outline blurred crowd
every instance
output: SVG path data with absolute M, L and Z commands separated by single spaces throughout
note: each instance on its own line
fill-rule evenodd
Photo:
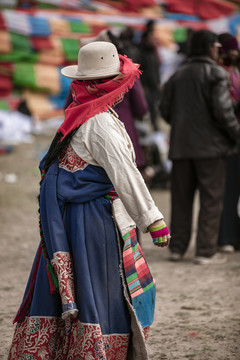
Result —
M 194 31 L 189 29 L 187 33 L 187 40 L 180 44 L 176 57 L 176 66 L 168 76 L 161 80 L 161 55 L 160 46 L 154 32 L 155 21 L 148 21 L 141 32 L 127 26 L 118 36 L 109 30 L 104 30 L 93 40 L 101 40 L 113 42 L 120 53 L 132 58 L 134 62 L 139 64 L 143 74 L 124 99 L 115 109 L 130 135 L 135 148 L 137 165 L 149 187 L 171 188 L 171 228 L 172 238 L 170 246 L 171 260 L 178 261 L 183 259 L 190 243 L 192 228 L 193 207 L 196 191 L 199 195 L 200 205 L 196 245 L 196 263 L 222 263 L 227 259 L 217 251 L 230 253 L 240 248 L 240 221 L 238 209 L 240 178 L 240 157 L 239 148 L 240 132 L 239 128 L 240 110 L 240 56 L 237 38 L 227 33 L 217 35 L 207 30 Z
M 171 227 L 172 239 L 170 247 L 171 253 L 171 260 L 178 261 L 182 260 L 190 242 L 192 225 L 194 193 L 199 191 L 200 205 L 196 250 L 196 258 L 200 263 L 216 254 L 217 248 L 224 252 L 232 252 L 240 248 L 239 190 L 240 180 L 239 126 L 240 114 L 240 55 L 237 38 L 227 33 L 217 35 L 207 30 L 194 31 L 189 29 L 187 33 L 187 41 L 179 44 L 175 64 L 170 73 L 162 79 L 161 47 L 155 35 L 155 21 L 149 20 L 142 31 L 127 27 L 117 34 L 109 29 L 103 30 L 92 41 L 110 41 L 116 46 L 119 53 L 127 56 L 140 65 L 142 75 L 120 103 L 116 105 L 115 110 L 124 124 L 133 143 L 136 155 L 136 163 L 149 188 L 169 188 L 171 192 Z M 18 111 L 26 116 L 31 116 L 25 101 L 19 104 Z M 216 256 L 215 263 L 221 263 L 224 259 Z M 65 107 L 71 102 L 71 96 L 69 92 Z

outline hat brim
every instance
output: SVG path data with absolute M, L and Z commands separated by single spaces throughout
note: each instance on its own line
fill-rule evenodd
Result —
M 84 80 L 91 80 L 95 79 L 106 78 L 118 75 L 119 73 L 120 75 L 120 71 L 116 71 L 112 72 L 107 71 L 100 73 L 85 75 L 77 75 L 78 66 L 76 65 L 69 65 L 71 66 L 67 66 L 61 69 L 61 74 L 66 77 L 73 79 Z

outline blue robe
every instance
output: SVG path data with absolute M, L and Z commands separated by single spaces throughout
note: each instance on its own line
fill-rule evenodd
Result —
M 64 359 L 73 360 L 82 359 L 123 360 L 127 358 L 135 358 L 130 353 L 133 326 L 141 339 L 144 335 L 143 328 L 147 329 L 153 319 L 153 315 L 155 292 L 155 285 L 145 298 L 151 298 L 150 318 L 143 312 L 143 326 L 139 324 L 140 319 L 131 305 L 130 296 L 126 284 L 122 262 L 122 253 L 123 243 L 113 217 L 111 203 L 105 196 L 114 188 L 103 168 L 97 166 L 89 165 L 85 168 L 72 172 L 60 167 L 57 160 L 49 169 L 42 182 L 40 193 L 40 205 L 41 223 L 48 257 L 58 279 L 59 290 L 53 294 L 50 289 L 46 260 L 40 247 L 36 256 L 25 293 L 24 300 L 28 297 L 31 288 L 33 288 L 31 302 L 27 309 L 23 318 L 18 321 L 8 359 L 43 359 Z M 64 321 L 61 317 L 70 310 L 78 310 L 77 317 L 68 319 Z M 144 340 L 140 340 L 141 345 L 139 349 L 142 355 L 135 355 L 139 359 L 146 359 L 144 344 Z M 136 307 L 141 314 L 140 301 L 135 300 Z M 43 168 L 44 159 L 40 164 L 41 173 Z M 144 305 L 145 293 L 141 297 Z

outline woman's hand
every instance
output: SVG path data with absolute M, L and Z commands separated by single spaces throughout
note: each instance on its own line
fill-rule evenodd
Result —
M 170 240 L 170 236 L 169 231 L 167 226 L 163 220 L 159 220 L 148 227 L 148 229 L 152 237 L 154 245 L 160 247 L 164 247 L 169 245 Z

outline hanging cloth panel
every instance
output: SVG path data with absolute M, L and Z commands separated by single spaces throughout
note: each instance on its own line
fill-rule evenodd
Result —
M 34 67 L 32 64 L 26 63 L 16 63 L 15 66 L 13 75 L 13 79 L 14 85 L 20 86 L 23 87 L 27 87 L 36 88 L 36 83 Z
M 79 41 L 75 39 L 71 39 L 63 38 L 61 40 L 66 60 L 70 62 L 73 62 L 77 61 L 78 57 L 79 47 L 80 49 Z
M 48 22 L 46 18 L 34 16 L 29 16 L 29 22 L 31 31 L 31 35 L 36 36 L 49 36 L 51 33 L 50 27 Z

